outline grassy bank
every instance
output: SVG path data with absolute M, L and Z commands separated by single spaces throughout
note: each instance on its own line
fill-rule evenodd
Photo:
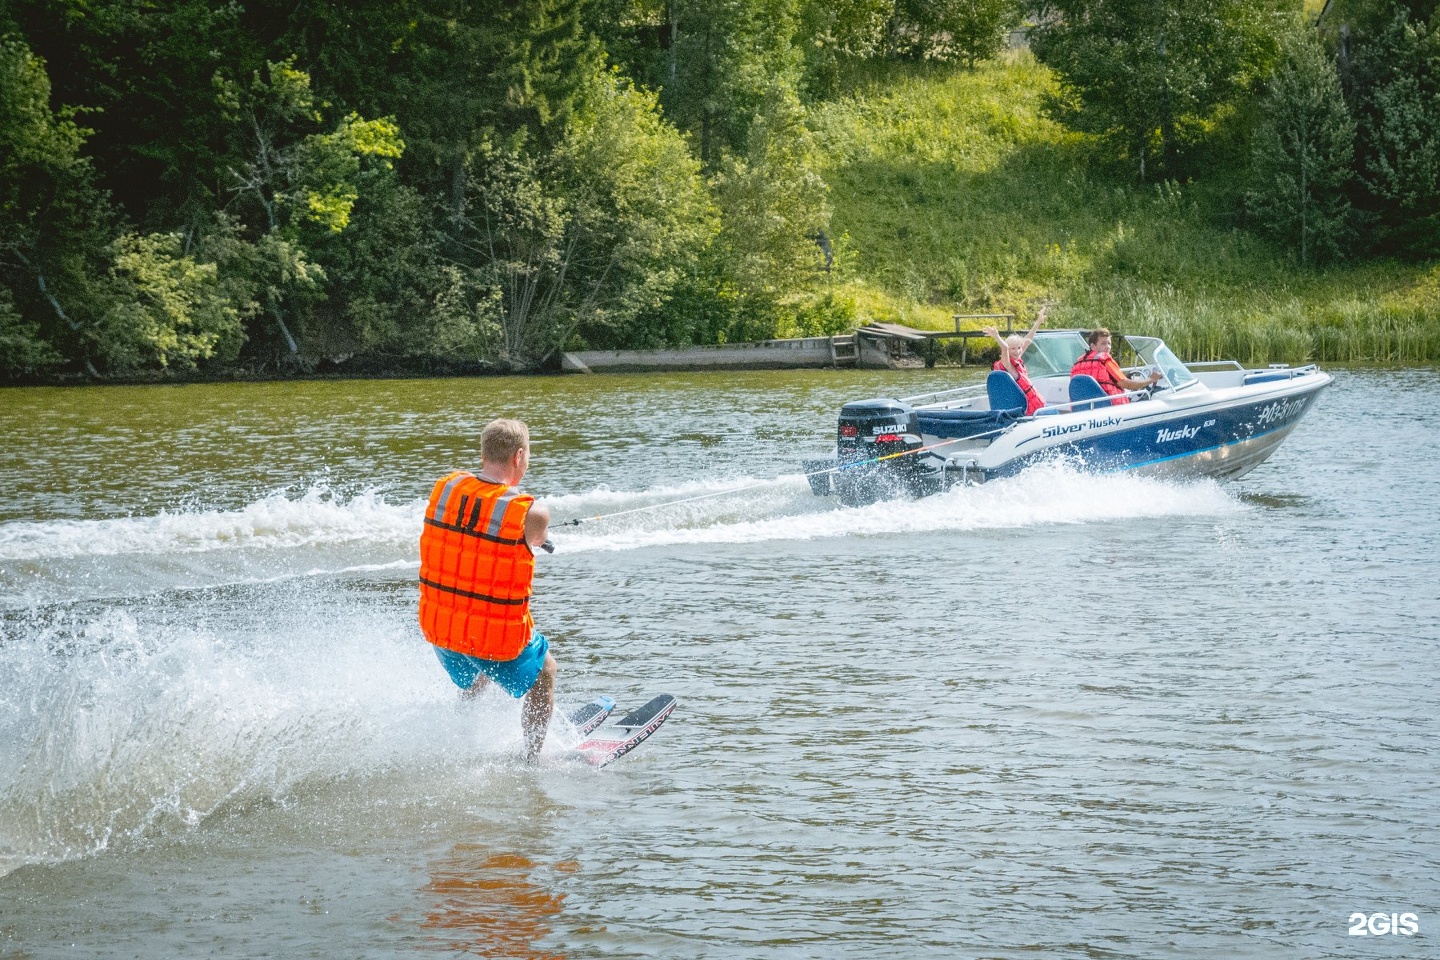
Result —
M 1025 52 L 965 74 L 946 69 L 881 66 L 860 81 L 860 95 L 819 107 L 817 118 L 832 195 L 840 293 L 854 300 L 862 317 L 933 329 L 952 327 L 951 314 L 1014 311 L 1024 323 L 1048 300 L 1053 326 L 1107 325 L 1123 332 L 1161 334 L 1184 356 L 1200 359 L 1231 357 L 1247 362 L 1423 363 L 1440 361 L 1440 263 L 1352 262 L 1319 270 L 1300 268 L 1290 257 L 1237 226 L 1244 159 L 1218 149 L 1193 181 L 1139 184 L 1101 159 L 1088 142 L 1044 118 L 1040 104 L 1053 79 Z

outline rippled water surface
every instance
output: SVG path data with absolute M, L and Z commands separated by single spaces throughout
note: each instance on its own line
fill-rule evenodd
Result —
M 1440 587 L 1435 372 L 1343 373 L 1273 459 L 1239 483 L 1181 485 L 1053 468 L 920 501 L 847 509 L 810 496 L 798 460 L 823 453 L 842 401 L 938 388 L 954 374 L 829 372 L 364 382 L 0 391 L 0 957 L 18 957 L 963 957 L 1440 957 Z M 674 718 L 635 754 L 598 773 L 565 759 L 574 734 L 557 722 L 539 768 L 519 761 L 518 708 L 501 694 L 463 706 L 417 631 L 415 579 L 423 498 L 437 475 L 474 464 L 478 428 L 499 414 L 526 418 L 535 437 L 530 487 L 559 519 L 603 517 L 556 533 L 557 553 L 541 558 L 535 613 L 561 663 L 560 700 L 572 705 L 607 692 L 625 709 L 660 691 L 680 699 Z M 1418 934 L 1350 936 L 1354 914 L 1416 914 Z

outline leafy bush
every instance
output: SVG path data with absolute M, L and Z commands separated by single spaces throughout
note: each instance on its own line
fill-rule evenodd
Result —
M 44 340 L 36 323 L 25 321 L 15 309 L 11 293 L 6 289 L 0 286 L 0 379 L 17 377 L 41 372 L 59 365 L 63 359 L 53 346 Z
M 93 333 L 95 349 L 113 372 L 130 373 L 151 367 L 193 369 L 199 361 L 213 358 L 229 362 L 237 356 L 242 337 L 240 313 L 225 294 L 213 263 L 200 263 L 181 252 L 181 238 L 178 234 L 124 235 L 113 244 L 114 264 L 109 276 L 110 304 Z

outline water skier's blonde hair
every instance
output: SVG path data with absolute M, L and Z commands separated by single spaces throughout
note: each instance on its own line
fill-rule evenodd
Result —
M 495 419 L 484 428 L 481 438 L 481 449 L 482 459 L 485 463 L 502 464 L 508 463 L 518 451 L 529 448 L 529 437 L 527 425 L 519 420 L 509 419 Z

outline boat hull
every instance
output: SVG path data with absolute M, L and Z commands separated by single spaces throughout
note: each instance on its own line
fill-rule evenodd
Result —
M 966 473 L 983 480 L 1011 476 L 1041 461 L 1063 458 L 1097 471 L 1135 470 L 1149 475 L 1239 478 L 1265 461 L 1294 429 L 1332 377 L 1319 371 L 1266 389 L 1240 388 L 1193 397 L 1166 397 L 1092 411 L 1037 418 L 1020 425 L 968 461 Z

